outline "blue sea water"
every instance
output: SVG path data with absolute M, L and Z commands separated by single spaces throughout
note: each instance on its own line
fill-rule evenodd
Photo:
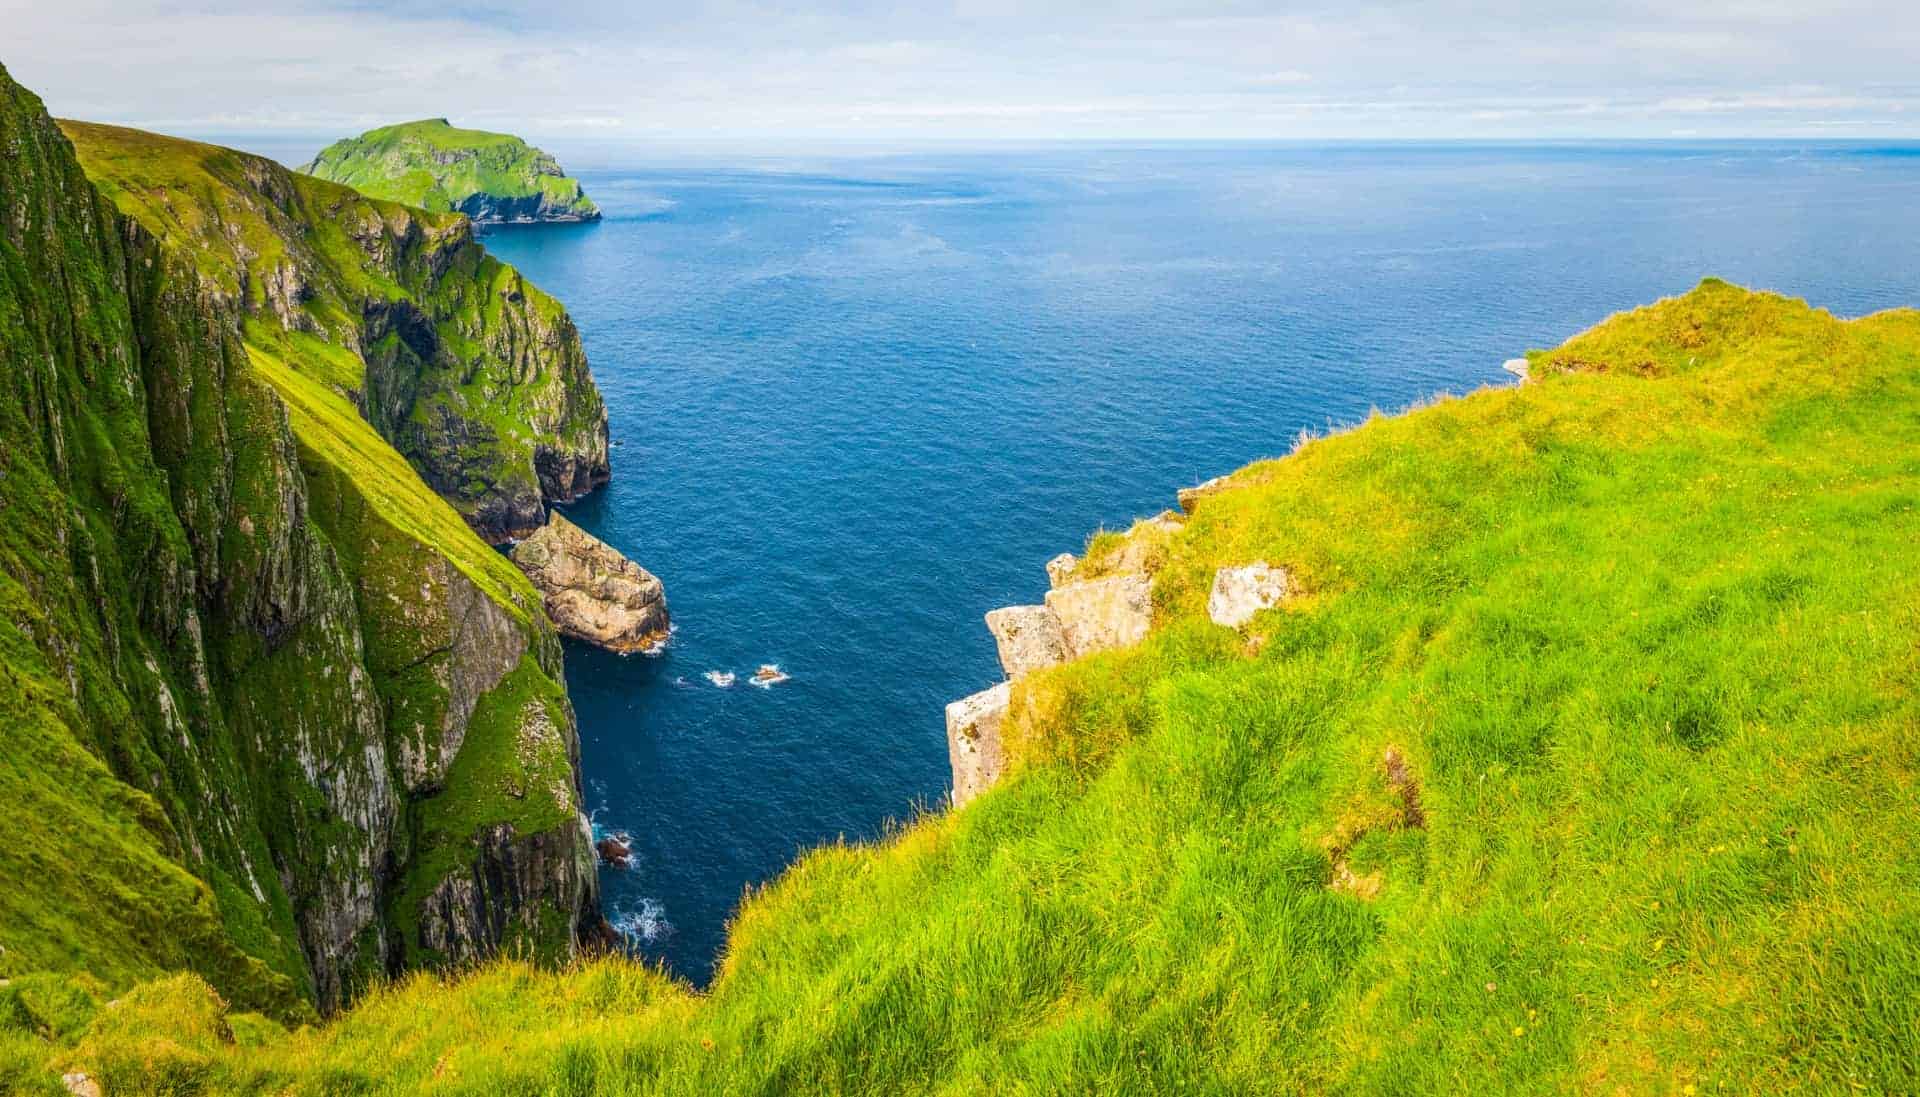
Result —
M 678 631 L 663 656 L 622 658 L 570 644 L 567 669 L 596 824 L 635 836 L 636 867 L 602 872 L 608 911 L 644 952 L 698 983 L 708 979 L 743 889 L 770 880 L 802 850 L 837 838 L 866 839 L 942 797 L 948 782 L 942 706 L 999 678 L 984 611 L 1041 596 L 1046 558 L 1170 505 L 1176 488 L 1288 450 L 1293 436 L 1444 393 L 1509 382 L 1499 362 L 1714 274 L 1853 314 L 1920 301 L 1920 148 L 1719 144 L 1576 147 L 1356 146 L 1038 150 L 858 158 L 572 165 L 608 215 L 602 224 L 498 229 L 486 243 L 570 307 L 611 411 L 615 481 L 568 513 L 663 578 Z M 746 683 L 757 664 L 777 663 L 792 679 L 764 691 Z M 740 675 L 731 690 L 707 682 L 711 669 Z

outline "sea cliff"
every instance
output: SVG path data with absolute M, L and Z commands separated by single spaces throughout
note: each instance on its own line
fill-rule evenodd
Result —
M 376 202 L 240 153 L 130 131 L 51 121 L 37 99 L 0 73 L 0 353 L 12 394 L 0 406 L 0 707 L 11 714 L 0 804 L 0 978 L 18 970 L 82 970 L 109 987 L 183 968 L 196 972 L 236 1005 L 290 1019 L 341 1005 L 377 976 L 519 948 L 547 958 L 572 955 L 602 927 L 556 635 L 526 579 L 481 540 L 537 525 L 544 502 L 586 490 L 606 475 L 604 414 L 565 313 L 474 244 L 463 220 Z

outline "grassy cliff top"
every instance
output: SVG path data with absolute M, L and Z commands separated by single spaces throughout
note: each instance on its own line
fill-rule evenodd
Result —
M 1844 321 L 1795 301 L 1710 282 L 1535 356 L 1539 381 L 1380 418 L 1240 471 L 1154 552 L 1156 627 L 1144 645 L 1028 676 L 1016 689 L 1008 726 L 1013 774 L 963 810 L 926 816 L 879 845 L 822 847 L 745 901 L 712 991 L 700 996 L 624 960 L 553 974 L 513 965 L 393 986 L 327 1026 L 286 1034 L 248 1019 L 227 1039 L 173 1019 L 206 1016 L 205 992 L 187 980 L 141 990 L 45 1054 L 129 1085 L 170 1069 L 218 1092 L 504 1093 L 929 1092 L 1430 1093 L 1912 1093 L 1920 1086 L 1920 583 L 1920 312 Z M 1209 623 L 1204 607 L 1215 569 L 1259 559 L 1291 567 L 1307 593 L 1236 633 Z M 1097 573 L 1121 546 L 1104 537 L 1083 566 Z
M 328 146 L 300 171 L 348 185 L 366 194 L 434 211 L 462 211 L 477 220 L 589 220 L 599 217 L 598 208 L 550 155 L 515 136 L 453 127 L 446 119 L 428 119 L 378 128 Z
M 363 146 L 404 141 L 416 141 L 449 150 L 474 150 L 486 148 L 508 148 L 518 152 L 529 151 L 523 140 L 513 135 L 455 127 L 444 117 L 396 124 L 368 131 L 355 140 Z

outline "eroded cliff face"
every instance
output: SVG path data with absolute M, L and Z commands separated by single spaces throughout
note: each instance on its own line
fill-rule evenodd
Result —
M 290 1016 L 339 1005 L 371 974 L 486 953 L 512 940 L 561 957 L 601 925 L 580 799 L 573 717 L 560 686 L 559 645 L 533 591 L 370 425 L 369 360 L 354 376 L 366 299 L 399 300 L 418 284 L 444 353 L 393 358 L 381 370 L 420 369 L 406 417 L 491 392 L 518 415 L 487 467 L 523 470 L 536 504 L 548 491 L 534 459 L 542 448 L 564 454 L 574 488 L 605 473 L 604 415 L 564 313 L 528 317 L 503 292 L 535 293 L 458 233 L 433 232 L 395 207 L 371 233 L 364 202 L 314 202 L 282 172 L 240 155 L 117 130 L 103 199 L 38 101 L 0 73 L 0 360 L 10 390 L 0 410 L 0 709 L 10 713 L 0 794 L 0 971 L 80 966 L 111 983 L 191 967 L 238 1005 Z M 370 241 L 366 263 L 350 269 L 312 259 L 348 238 Z M 468 880 L 487 882 L 463 920 L 439 913 Z M 470 522 L 510 475 L 481 490 L 449 493 Z M 193 175 L 211 161 L 221 170 L 219 187 Z

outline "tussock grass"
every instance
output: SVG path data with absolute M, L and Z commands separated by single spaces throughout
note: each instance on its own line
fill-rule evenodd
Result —
M 1687 296 L 1618 318 L 1546 355 L 1538 384 L 1470 395 L 1324 439 L 1243 471 L 1158 549 L 1157 628 L 1145 646 L 1028 677 L 1015 692 L 1013 777 L 960 812 L 927 816 L 876 846 L 817 849 L 743 904 L 719 978 L 702 996 L 622 959 L 551 973 L 507 961 L 447 982 L 421 976 L 380 991 L 327 1026 L 190 1045 L 201 1073 L 179 1084 L 160 1060 L 112 1092 L 544 1094 L 865 1092 L 870 1093 L 1913 1093 L 1920 1082 L 1920 710 L 1920 414 L 1920 313 L 1841 321 L 1797 303 L 1709 282 Z M 1213 570 L 1255 559 L 1286 563 L 1310 593 L 1253 621 L 1258 649 L 1204 618 Z M 191 1042 L 201 1014 L 184 1006 L 118 1037 Z M 60 1066 L 110 1065 L 97 1022 L 83 1042 L 47 1045 Z

